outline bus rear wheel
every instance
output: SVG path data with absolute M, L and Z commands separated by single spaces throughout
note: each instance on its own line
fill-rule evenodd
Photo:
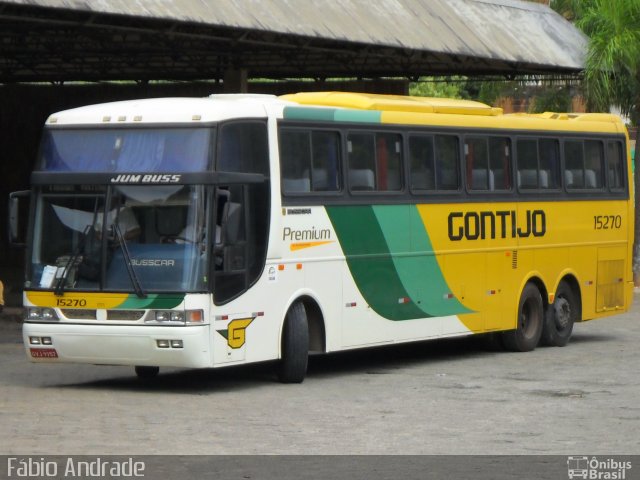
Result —
M 554 303 L 548 306 L 542 336 L 542 343 L 545 345 L 562 347 L 567 345 L 571 336 L 574 323 L 579 320 L 580 314 L 580 307 L 573 291 L 570 285 L 566 281 L 562 281 L 559 285 L 554 298 Z
M 534 350 L 538 344 L 542 334 L 544 322 L 544 308 L 541 294 L 538 288 L 532 283 L 528 283 L 523 290 L 519 301 L 517 325 L 515 330 L 504 332 L 503 337 L 503 342 L 506 348 L 513 351 L 525 352 Z
M 306 312 L 305 308 L 302 302 L 295 302 L 290 308 L 286 316 L 281 343 L 281 359 L 278 368 L 278 378 L 283 383 L 301 383 L 304 379 L 307 371 L 309 344 L 309 331 Z

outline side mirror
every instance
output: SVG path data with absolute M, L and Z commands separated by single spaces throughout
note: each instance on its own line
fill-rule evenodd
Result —
M 29 209 L 28 210 L 31 191 L 28 190 L 11 192 L 9 196 L 8 228 L 10 245 L 16 247 L 24 247 L 26 244 L 26 226 L 27 222 L 20 223 L 20 218 L 27 218 Z

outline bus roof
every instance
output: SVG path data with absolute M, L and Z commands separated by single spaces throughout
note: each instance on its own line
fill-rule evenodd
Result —
M 502 109 L 491 107 L 483 103 L 475 101 L 456 99 L 425 97 L 338 92 L 306 92 L 282 96 L 281 98 L 300 104 L 330 106 L 368 110 L 393 111 L 424 113 L 442 113 L 476 115 L 502 115 Z
M 158 123 L 169 124 L 215 122 L 232 118 L 266 118 L 268 106 L 274 104 L 283 106 L 284 102 L 272 95 L 233 95 L 214 95 L 204 98 L 180 97 L 172 98 L 157 98 L 112 102 L 80 107 L 55 113 L 50 116 L 47 121 L 47 125 L 94 125 L 141 124 Z
M 220 121 L 237 118 L 265 118 L 271 115 L 300 120 L 448 126 L 463 128 L 495 128 L 506 129 L 595 132 L 606 133 L 623 133 L 625 129 L 621 119 L 616 115 L 600 113 L 579 114 L 546 112 L 541 114 L 503 114 L 502 109 L 489 106 L 483 103 L 469 100 L 342 92 L 305 92 L 280 96 L 251 94 L 234 94 L 212 95 L 206 98 L 165 98 L 136 100 L 106 103 L 81 107 L 52 114 L 46 122 L 50 125 L 75 125 L 180 124 L 194 124 Z
M 343 109 L 377 112 L 377 115 L 352 115 L 353 121 L 357 120 L 390 124 L 404 124 L 533 130 L 572 131 L 580 131 L 610 133 L 621 133 L 625 131 L 624 125 L 617 115 L 602 113 L 563 113 L 547 112 L 540 114 L 519 113 L 515 114 L 504 114 L 502 109 L 489 106 L 483 103 L 469 100 L 360 93 L 336 92 L 306 92 L 286 95 L 279 98 L 307 107 L 306 115 L 313 118 L 313 111 L 309 111 L 309 107 L 334 107 L 336 112 L 334 120 L 349 120 Z M 289 109 L 289 117 L 302 118 L 305 114 L 304 109 L 297 113 Z M 318 116 L 324 119 L 331 116 L 324 109 Z

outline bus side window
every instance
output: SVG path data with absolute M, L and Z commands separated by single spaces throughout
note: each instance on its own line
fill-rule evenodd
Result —
M 539 187 L 542 189 L 557 189 L 560 185 L 560 166 L 559 143 L 557 139 L 540 139 L 538 143 L 539 177 Z
M 565 184 L 567 189 L 577 189 L 584 188 L 584 158 L 583 145 L 582 141 L 569 140 L 564 142 L 564 149 L 565 165 L 564 176 Z
M 340 168 L 340 144 L 338 132 L 326 131 L 309 131 L 301 129 L 281 128 L 279 134 L 282 189 L 284 194 L 337 191 L 341 189 Z
M 516 143 L 517 161 L 517 187 L 524 190 L 541 188 L 541 184 L 538 172 L 538 153 L 537 149 L 538 145 L 536 140 L 532 139 L 518 139 Z
M 558 140 L 554 139 L 521 139 L 517 140 L 516 146 L 517 156 L 517 185 L 519 189 L 524 190 L 539 189 L 543 190 L 550 189 L 557 189 L 560 184 L 559 178 L 560 166 L 560 162 Z
M 422 135 L 414 135 L 409 138 L 410 176 L 410 186 L 411 190 L 432 190 L 436 188 L 435 179 L 434 143 L 432 136 Z
M 565 181 L 568 189 L 601 189 L 603 186 L 604 154 L 602 142 L 593 140 L 579 141 L 572 140 L 565 142 Z
M 451 135 L 413 135 L 409 139 L 410 175 L 410 190 L 459 190 L 459 185 L 459 150 L 458 137 Z
M 624 190 L 624 174 L 622 150 L 622 144 L 618 141 L 609 141 L 607 145 L 607 161 L 608 185 L 610 190 Z
M 437 190 L 459 190 L 460 186 L 459 162 L 460 156 L 458 136 L 450 135 L 435 135 L 435 161 L 436 175 L 435 177 Z
M 311 162 L 311 141 L 309 132 L 299 130 L 287 129 L 280 129 L 280 155 L 281 167 L 282 189 L 284 193 L 302 193 L 311 191 L 311 172 L 310 168 Z
M 348 150 L 348 173 L 349 187 L 351 191 L 375 190 L 375 142 L 373 134 L 365 133 L 349 133 L 347 144 Z
M 489 186 L 491 190 L 511 190 L 511 184 L 512 180 L 511 171 L 511 148 L 510 139 L 505 137 L 489 137 L 489 178 L 493 180 L 493 184 Z
M 266 123 L 257 121 L 248 121 L 246 122 L 234 122 L 222 125 L 220 133 L 217 166 L 217 171 L 259 173 L 269 177 L 269 154 Z
M 348 162 L 348 173 L 349 187 L 351 191 L 398 191 L 402 189 L 402 138 L 399 134 L 376 132 L 378 133 L 350 132 L 347 140 Z
M 327 191 L 339 191 L 341 188 L 340 165 L 340 140 L 338 132 L 326 131 L 314 131 L 312 134 L 312 150 L 311 181 L 312 191 L 316 192 Z
M 591 140 L 587 140 L 585 143 L 585 187 L 588 188 L 599 189 L 603 187 L 603 166 L 604 156 L 603 145 L 601 141 Z
M 401 147 L 402 143 L 400 135 L 389 133 L 376 133 L 376 160 L 377 184 L 377 190 L 382 191 L 397 191 L 402 189 L 402 175 L 401 171 L 402 155 Z
M 489 169 L 487 138 L 477 138 L 469 137 L 465 139 L 465 153 L 467 180 L 467 189 L 477 191 L 485 191 L 492 190 L 494 185 L 493 178 Z

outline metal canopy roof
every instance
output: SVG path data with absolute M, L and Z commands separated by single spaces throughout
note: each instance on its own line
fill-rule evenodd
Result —
M 515 0 L 57 0 L 0 0 L 0 82 L 99 80 L 170 80 L 223 79 L 226 71 L 246 69 L 250 78 L 409 77 L 443 74 L 572 74 L 582 71 L 587 39 L 566 20 L 544 5 Z

